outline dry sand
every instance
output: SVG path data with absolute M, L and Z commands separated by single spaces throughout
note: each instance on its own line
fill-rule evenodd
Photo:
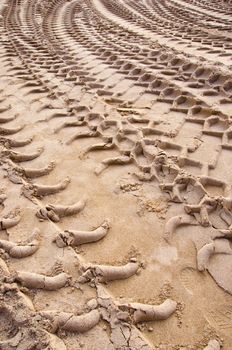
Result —
M 153 350 L 232 350 L 232 345 L 232 135 L 231 119 L 232 97 L 232 32 L 232 3 L 225 0 L 29 0 L 2 0 L 0 4 L 0 67 L 0 169 L 0 206 L 0 350 L 80 350 Z

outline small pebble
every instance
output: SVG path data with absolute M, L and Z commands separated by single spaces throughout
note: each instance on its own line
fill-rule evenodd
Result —
M 133 262 L 137 262 L 137 258 L 133 257 L 129 259 L 131 260 L 129 261 Z
M 96 299 L 92 299 L 88 301 L 87 304 L 88 308 L 92 310 L 96 308 L 97 308 L 98 304 L 97 300 Z

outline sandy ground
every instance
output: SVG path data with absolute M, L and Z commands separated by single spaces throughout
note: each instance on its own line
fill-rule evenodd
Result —
M 232 130 L 231 126 L 232 86 L 231 68 L 232 64 L 232 5 L 230 1 L 180 0 L 8 0 L 0 2 L 0 145 L 1 149 L 0 170 L 0 350 L 7 350 L 115 350 L 232 350 L 232 187 Z

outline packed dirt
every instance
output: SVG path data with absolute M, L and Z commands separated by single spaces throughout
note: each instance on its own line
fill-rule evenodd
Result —
M 0 162 L 0 350 L 232 350 L 232 160 L 232 2 L 223 0 L 0 0 L 0 147 L 1 151 Z

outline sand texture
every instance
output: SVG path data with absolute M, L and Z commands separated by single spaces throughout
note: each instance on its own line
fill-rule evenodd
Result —
M 232 350 L 232 70 L 232 0 L 0 0 L 0 350 Z

